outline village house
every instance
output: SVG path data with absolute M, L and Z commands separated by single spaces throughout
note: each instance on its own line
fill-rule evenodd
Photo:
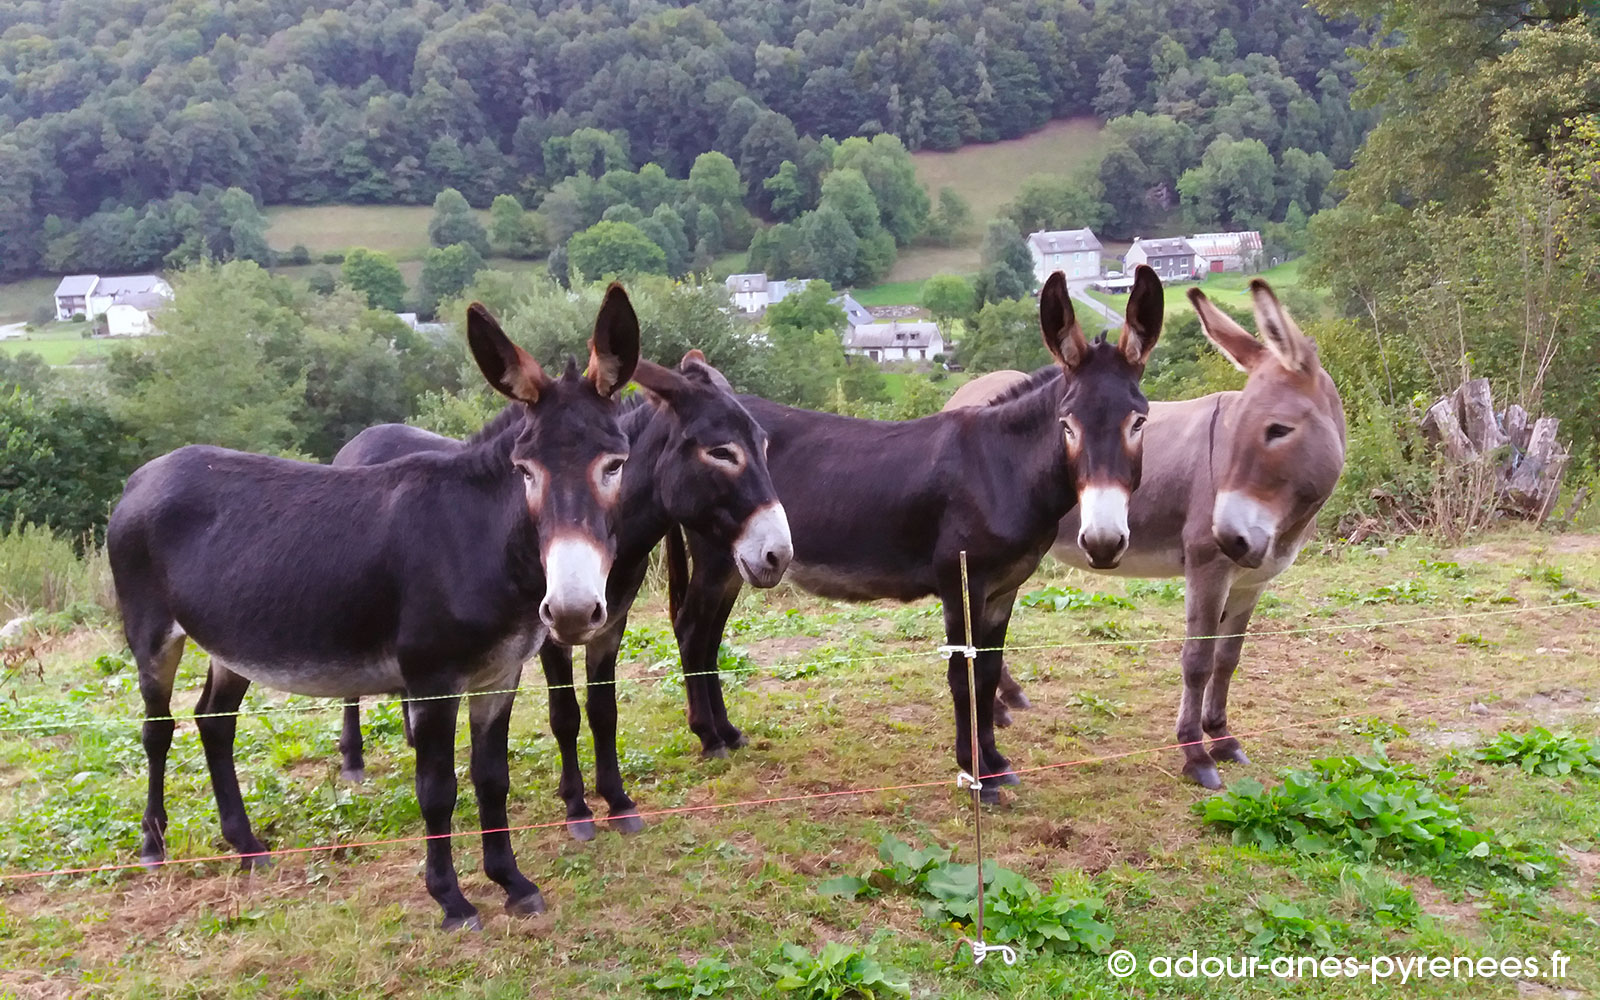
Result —
M 102 316 L 114 305 L 119 304 L 137 307 L 134 297 L 155 295 L 167 302 L 173 298 L 173 289 L 161 276 L 147 274 L 113 277 L 102 277 L 98 275 L 76 275 L 63 277 L 54 292 L 56 319 L 63 321 L 69 320 L 75 315 L 82 315 L 89 321 Z M 147 298 L 138 300 L 148 303 L 154 301 Z M 154 310 L 146 309 L 147 314 Z
M 866 357 L 875 362 L 906 361 L 926 361 L 945 353 L 945 345 L 942 335 L 934 322 L 922 320 L 896 320 L 886 323 L 870 323 L 849 327 L 842 343 L 846 354 Z
M 1185 238 L 1195 253 L 1196 269 L 1202 273 L 1256 269 L 1259 265 L 1262 248 L 1261 234 L 1255 230 L 1241 232 L 1196 234 Z
M 735 308 L 742 314 L 753 316 L 762 314 L 767 308 L 804 288 L 808 279 L 795 279 L 791 280 L 769 279 L 765 273 L 732 274 L 724 282 L 729 291 Z
M 1089 228 L 1072 230 L 1039 231 L 1029 234 L 1026 241 L 1033 260 L 1035 281 L 1041 286 L 1054 271 L 1062 271 L 1068 280 L 1093 279 L 1100 277 L 1102 245 Z
M 1136 238 L 1123 259 L 1126 274 L 1139 265 L 1150 266 L 1163 281 L 1187 280 L 1196 277 L 1197 255 L 1190 243 L 1181 237 L 1149 239 Z

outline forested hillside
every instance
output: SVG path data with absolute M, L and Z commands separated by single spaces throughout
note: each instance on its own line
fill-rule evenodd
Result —
M 1182 199 L 1209 221 L 1258 223 L 1319 209 L 1331 169 L 1348 163 L 1368 120 L 1348 107 L 1353 65 L 1343 53 L 1365 37 L 1352 19 L 1330 22 L 1295 0 L 1126 0 L 1089 4 L 1068 0 L 776 4 L 755 0 L 690 3 L 440 3 L 433 0 L 208 0 L 181 4 L 166 0 L 34 0 L 0 5 L 0 275 L 181 263 L 200 255 L 261 257 L 250 218 L 219 206 L 221 191 L 237 187 L 261 205 L 288 203 L 428 203 L 449 186 L 480 207 L 507 193 L 533 208 L 564 180 L 656 164 L 667 177 L 685 179 L 699 154 L 718 149 L 735 163 L 748 207 L 768 218 L 792 218 L 815 206 L 832 161 L 817 140 L 892 132 L 909 149 L 944 149 L 1019 135 L 1055 117 L 1093 112 L 1120 130 L 1087 195 L 1113 229 L 1126 230 Z M 690 249 L 700 241 L 695 219 L 679 219 Z M 243 249 L 230 232 L 243 219 Z

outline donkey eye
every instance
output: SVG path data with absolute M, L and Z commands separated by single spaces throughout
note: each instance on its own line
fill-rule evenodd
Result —
M 1147 418 L 1143 415 L 1136 417 L 1131 426 L 1131 431 L 1136 433 L 1142 430 L 1146 424 Z
M 718 446 L 710 449 L 708 453 L 710 457 L 718 461 L 732 463 L 738 461 L 732 450 L 724 446 Z
M 1067 438 L 1071 439 L 1076 437 L 1076 433 L 1069 418 L 1061 418 L 1059 422 Z
M 1294 428 L 1278 423 L 1273 423 L 1268 426 L 1265 433 L 1265 438 L 1268 442 L 1285 437 L 1291 433 Z
M 622 458 L 613 458 L 605 464 L 602 470 L 604 475 L 609 478 L 620 474 L 625 464 L 626 459 Z

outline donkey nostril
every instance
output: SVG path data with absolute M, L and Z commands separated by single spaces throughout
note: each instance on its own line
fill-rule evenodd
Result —
M 770 550 L 766 552 L 765 558 L 767 565 L 772 568 L 776 568 L 779 564 L 779 559 L 777 553 L 774 551 Z

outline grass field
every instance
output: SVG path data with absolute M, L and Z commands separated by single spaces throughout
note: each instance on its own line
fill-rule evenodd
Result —
M 4 283 L 0 283 L 0 324 L 31 320 L 35 312 L 42 306 L 53 305 L 53 293 L 60 280 L 56 277 L 39 277 Z
M 1411 542 L 1380 550 L 1312 546 L 1260 608 L 1233 693 L 1232 721 L 1254 762 L 1225 769 L 1235 792 L 1329 754 L 1370 753 L 1374 738 L 1465 812 L 1472 825 L 1551 856 L 1558 872 L 1539 883 L 1419 860 L 1351 861 L 1346 840 L 1307 855 L 1293 845 L 1237 846 L 1190 811 L 1209 794 L 1177 779 L 1171 732 L 1179 685 L 1176 645 L 1159 640 L 1182 631 L 1182 585 L 1094 578 L 1050 567 L 1022 589 L 1082 587 L 1072 611 L 1027 599 L 1012 620 L 1010 664 L 1035 704 L 999 737 L 1016 768 L 1068 765 L 1031 773 L 983 816 L 988 862 L 1103 905 L 1097 916 L 1142 966 L 1126 981 L 1110 976 L 1105 955 L 1025 950 L 1014 968 L 994 958 L 975 970 L 951 928 L 922 914 L 916 893 L 891 887 L 857 900 L 820 894 L 824 880 L 873 870 L 886 836 L 972 858 L 970 805 L 952 781 L 950 700 L 934 647 L 943 641 L 935 603 L 853 605 L 813 599 L 785 587 L 738 598 L 724 658 L 730 711 L 752 742 L 725 760 L 702 760 L 686 726 L 672 643 L 658 597 L 635 609 L 621 672 L 621 758 L 629 789 L 644 812 L 928 782 L 921 787 L 652 816 L 636 838 L 605 832 L 585 846 L 553 827 L 513 834 L 522 869 L 541 885 L 551 912 L 528 921 L 505 918 L 470 837 L 456 845 L 466 892 L 485 912 L 483 934 L 443 934 L 421 879 L 419 842 L 282 856 L 267 872 L 247 876 L 225 861 L 24 881 L 3 873 L 130 861 L 136 847 L 144 780 L 137 685 L 110 628 L 73 631 L 6 676 L 0 708 L 0 994 L 23 997 L 402 997 L 649 996 L 647 985 L 706 958 L 726 962 L 727 973 L 701 967 L 711 996 L 780 997 L 770 965 L 780 944 L 867 946 L 921 997 L 1394 997 L 1577 997 L 1600 991 L 1600 779 L 1575 772 L 1550 776 L 1474 762 L 1471 751 L 1497 732 L 1541 724 L 1595 736 L 1600 726 L 1600 639 L 1596 611 L 1549 605 L 1600 594 L 1600 538 L 1500 534 L 1458 550 Z M 336 705 L 252 691 L 245 710 L 285 709 L 241 723 L 237 757 L 255 829 L 275 848 L 419 836 L 409 759 L 394 706 L 369 708 L 368 785 L 339 783 Z M 1572 957 L 1565 977 L 1384 980 L 1160 979 L 1143 964 L 1158 955 L 1537 956 L 1558 951 Z M 512 722 L 512 824 L 559 822 L 556 756 L 535 669 Z M 196 733 L 180 724 L 167 777 L 170 851 L 179 859 L 223 851 Z M 205 660 L 191 652 L 179 671 L 184 712 L 200 687 Z M 477 824 L 463 764 L 457 830 Z
M 21 338 L 0 341 L 0 353 L 13 354 L 31 352 L 39 355 L 50 365 L 58 366 L 99 359 L 111 351 L 118 344 L 127 341 L 104 338 L 91 339 L 82 337 L 86 324 L 57 323 Z
M 276 206 L 265 211 L 269 224 L 267 235 L 269 245 L 282 253 L 297 244 L 304 245 L 313 255 L 359 247 L 385 252 L 403 260 L 420 259 L 429 246 L 428 225 L 432 215 L 432 206 L 384 205 L 323 205 L 319 206 Z M 488 212 L 478 211 L 479 218 L 487 225 Z

